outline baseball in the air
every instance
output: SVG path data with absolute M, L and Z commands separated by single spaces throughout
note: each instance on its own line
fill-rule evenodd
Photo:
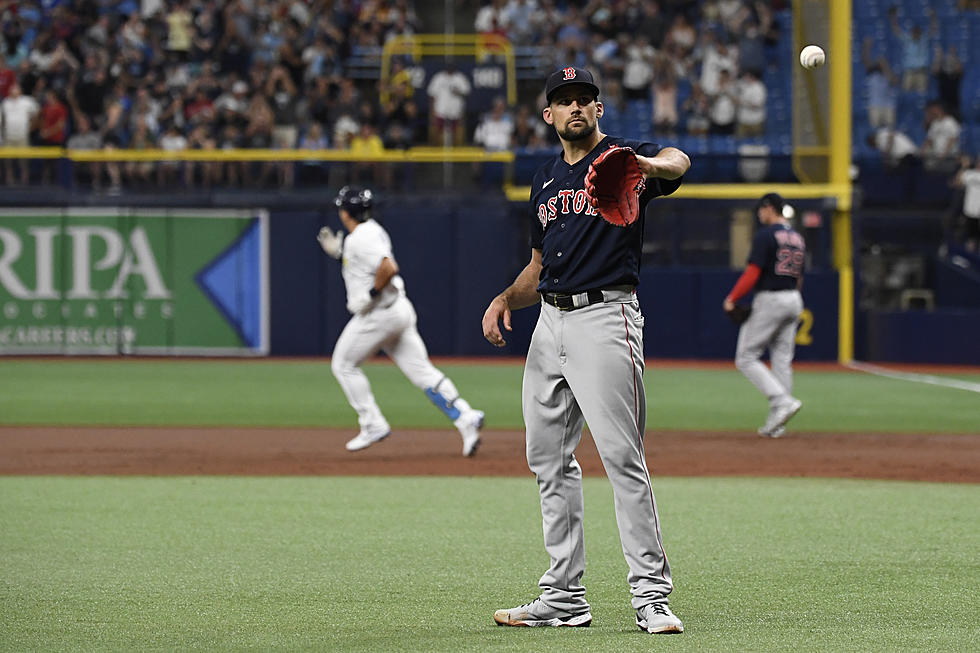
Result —
M 826 57 L 824 50 L 820 47 L 816 45 L 807 45 L 800 51 L 800 62 L 803 67 L 807 69 L 813 69 L 823 65 L 825 63 Z

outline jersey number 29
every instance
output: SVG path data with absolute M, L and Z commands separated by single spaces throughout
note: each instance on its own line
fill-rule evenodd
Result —
M 775 271 L 777 275 L 799 278 L 802 273 L 805 257 L 804 251 L 787 247 L 780 247 L 776 253 L 776 260 Z

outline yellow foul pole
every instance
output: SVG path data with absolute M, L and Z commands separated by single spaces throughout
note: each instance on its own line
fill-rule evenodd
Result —
M 839 341 L 838 358 L 841 363 L 851 362 L 854 356 L 854 285 L 851 213 L 851 199 L 852 193 L 850 176 L 851 156 L 851 102 L 852 94 L 851 61 L 852 0 L 830 0 L 830 36 L 827 55 L 830 68 L 830 183 L 840 189 L 832 226 L 834 264 L 839 274 L 839 308 L 838 337 Z

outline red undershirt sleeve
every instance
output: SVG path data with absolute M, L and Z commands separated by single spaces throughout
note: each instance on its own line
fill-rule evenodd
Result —
M 752 290 L 761 275 L 761 268 L 755 264 L 750 263 L 737 281 L 726 299 L 736 302 Z

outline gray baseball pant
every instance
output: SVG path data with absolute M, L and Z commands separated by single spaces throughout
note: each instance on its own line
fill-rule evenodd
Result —
M 628 291 L 605 291 L 607 302 L 564 312 L 544 303 L 528 351 L 522 390 L 528 464 L 539 485 L 545 547 L 550 557 L 550 567 L 540 579 L 541 597 L 546 604 L 575 614 L 589 608 L 582 579 L 585 568 L 582 473 L 574 453 L 587 422 L 613 490 L 615 510 L 623 552 L 629 568 L 628 579 L 634 608 L 665 600 L 672 589 L 670 570 L 662 545 L 659 518 L 643 448 L 646 408 L 643 380 L 643 318 L 634 295 Z
M 755 294 L 749 319 L 740 328 L 737 344 L 735 362 L 737 367 L 759 391 L 767 397 L 771 407 L 786 402 L 791 395 L 793 383 L 792 372 L 797 321 L 803 309 L 803 301 L 800 293 L 795 290 L 779 291 L 760 291 Z M 771 370 L 759 360 L 768 347 L 770 355 Z

